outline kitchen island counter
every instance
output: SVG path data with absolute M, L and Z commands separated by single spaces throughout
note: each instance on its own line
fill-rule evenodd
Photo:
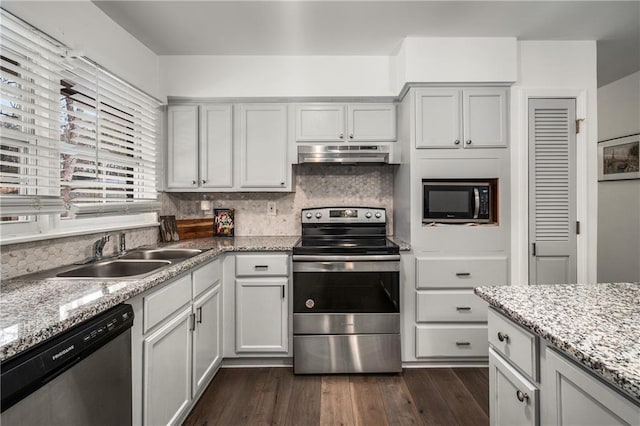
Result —
M 274 252 L 291 251 L 299 236 L 269 237 L 203 238 L 163 244 L 162 247 L 196 248 L 206 250 L 198 255 L 162 269 L 155 273 L 139 279 L 63 279 L 59 278 L 47 279 L 38 279 L 28 275 L 3 281 L 0 290 L 0 362 L 44 341 L 100 313 L 141 293 L 180 275 L 227 252 L 240 252 L 257 251 Z
M 610 284 L 577 285 L 500 286 L 475 288 L 475 293 L 507 317 L 543 339 L 551 345 L 635 400 L 640 402 L 640 283 L 612 283 Z

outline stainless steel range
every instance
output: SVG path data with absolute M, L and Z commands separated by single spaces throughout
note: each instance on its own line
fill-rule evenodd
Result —
M 302 210 L 302 239 L 293 247 L 293 292 L 294 374 L 385 372 L 401 372 L 399 288 L 400 255 L 398 246 L 386 238 L 386 210 L 381 208 L 355 207 L 329 207 Z

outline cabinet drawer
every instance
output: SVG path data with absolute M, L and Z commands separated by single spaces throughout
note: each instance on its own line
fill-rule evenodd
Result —
M 486 357 L 488 353 L 487 330 L 486 325 L 420 325 L 416 326 L 416 358 L 431 357 Z
M 507 285 L 507 257 L 460 257 L 454 258 L 416 257 L 416 285 L 417 289 L 428 288 L 468 288 L 483 285 Z
M 216 259 L 193 272 L 193 297 L 196 298 L 205 291 L 221 281 L 222 275 L 222 265 L 220 259 Z
M 143 302 L 143 332 L 145 333 L 161 322 L 173 313 L 190 302 L 192 297 L 191 290 L 191 274 L 189 274 L 144 297 Z
M 496 312 L 492 309 L 488 310 L 489 343 L 504 357 L 512 362 L 532 379 L 537 382 L 538 376 L 537 341 L 536 336 L 522 328 Z
M 538 425 L 539 401 L 539 389 L 516 370 L 490 347 L 489 352 L 490 398 L 490 419 L 491 425 L 529 425 L 534 426 Z
M 236 255 L 236 276 L 288 276 L 288 255 L 282 254 L 284 255 Z
M 487 322 L 487 303 L 473 293 L 473 290 L 432 290 L 430 291 L 419 291 L 417 295 L 416 318 L 417 322 Z

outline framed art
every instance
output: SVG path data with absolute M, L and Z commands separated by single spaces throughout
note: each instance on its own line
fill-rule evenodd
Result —
M 640 161 L 639 157 L 640 143 L 640 133 L 632 135 L 603 141 L 598 143 L 598 181 L 604 181 L 634 179 L 640 179 Z
M 235 225 L 234 220 L 234 209 L 214 209 L 214 236 L 218 236 L 233 237 Z

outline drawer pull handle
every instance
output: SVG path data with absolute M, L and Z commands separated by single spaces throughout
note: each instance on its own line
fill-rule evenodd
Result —
M 471 307 L 465 306 L 456 306 L 456 310 L 459 311 L 471 311 Z
M 457 341 L 456 344 L 459 347 L 471 346 L 471 343 L 469 342 L 464 342 L 466 341 L 460 342 L 462 341 Z
M 523 391 L 517 390 L 516 392 L 516 396 L 519 401 L 522 402 L 528 401 L 529 397 L 530 396 L 526 393 L 521 392 Z
M 202 307 L 198 307 L 197 310 L 198 319 L 197 321 L 198 323 L 202 323 Z
M 509 339 L 510 339 L 508 335 L 501 332 L 498 332 L 497 337 L 498 335 L 498 339 L 500 342 L 504 342 L 509 343 Z
M 254 269 L 257 270 L 266 270 L 270 267 L 267 265 L 254 265 Z
M 467 272 L 460 272 L 456 273 L 456 276 L 459 277 L 467 277 L 471 276 L 471 273 Z
M 190 331 L 195 331 L 196 327 L 196 315 L 197 314 L 193 313 L 191 314 L 190 315 Z

